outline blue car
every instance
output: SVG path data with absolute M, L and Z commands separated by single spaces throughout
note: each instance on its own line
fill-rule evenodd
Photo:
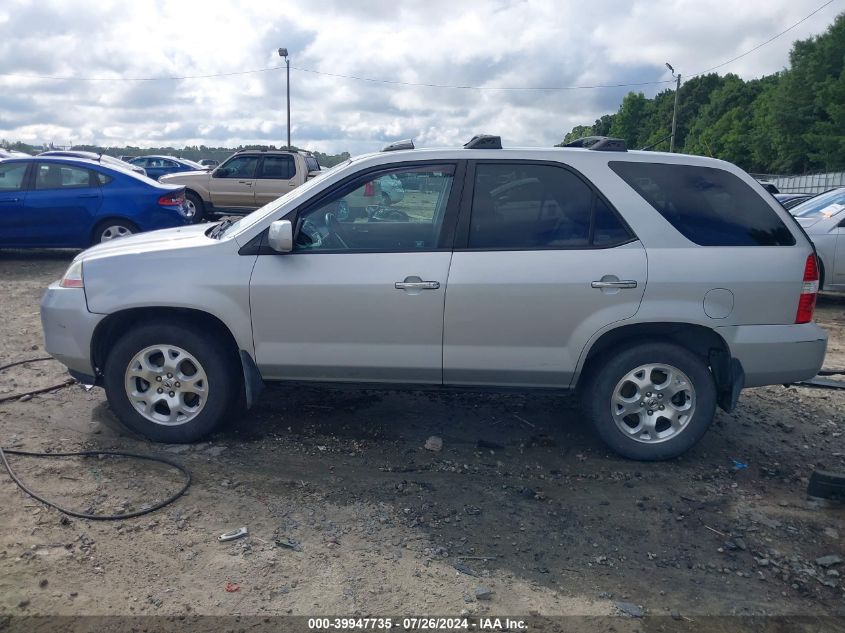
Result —
M 28 157 L 0 160 L 0 248 L 43 247 L 87 248 L 92 245 L 138 232 L 179 226 L 190 223 L 185 214 L 185 192 L 183 187 L 161 184 L 127 170 L 111 168 L 101 163 L 83 159 L 51 157 Z
M 148 177 L 157 180 L 162 176 L 167 174 L 190 171 L 207 171 L 208 168 L 189 160 L 177 158 L 170 156 L 151 155 L 132 158 L 128 162 L 132 165 L 144 168 Z

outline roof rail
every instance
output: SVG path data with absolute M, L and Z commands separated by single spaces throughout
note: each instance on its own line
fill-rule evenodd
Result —
M 565 145 L 564 147 L 572 147 L 583 148 L 598 151 L 608 151 L 627 152 L 626 142 L 622 139 L 603 136 L 588 136 L 580 138 Z
M 381 149 L 382 152 L 386 152 L 402 150 L 410 150 L 415 149 L 413 139 L 405 139 L 390 144 Z
M 480 134 L 472 137 L 468 142 L 462 146 L 466 149 L 502 149 L 501 137 L 492 135 Z

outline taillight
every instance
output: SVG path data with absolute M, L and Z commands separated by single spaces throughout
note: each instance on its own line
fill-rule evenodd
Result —
M 185 201 L 185 196 L 184 191 L 178 191 L 165 194 L 159 198 L 158 203 L 161 206 L 182 206 Z
M 807 259 L 805 265 L 802 290 L 799 300 L 795 323 L 797 324 L 808 323 L 812 321 L 815 307 L 817 294 L 819 289 L 819 272 L 817 259 L 815 254 L 810 254 Z

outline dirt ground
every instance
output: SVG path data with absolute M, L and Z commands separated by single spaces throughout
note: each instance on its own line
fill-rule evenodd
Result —
M 828 555 L 845 555 L 845 507 L 807 501 L 804 491 L 813 468 L 845 471 L 845 391 L 777 386 L 747 390 L 735 414 L 720 413 L 704 440 L 683 458 L 667 463 L 634 463 L 610 454 L 590 432 L 571 399 L 559 397 L 412 393 L 272 387 L 247 416 L 197 446 L 155 446 L 125 431 L 110 412 L 103 391 L 76 386 L 0 405 L 0 442 L 3 446 L 46 451 L 117 449 L 164 455 L 187 465 L 195 478 L 187 496 L 151 515 L 113 523 L 69 519 L 24 495 L 0 472 L 0 630 L 3 615 L 438 615 L 616 615 L 636 604 L 647 618 L 619 617 L 607 630 L 636 630 L 652 617 L 666 616 L 665 621 L 692 622 L 708 616 L 769 615 L 845 617 L 845 563 L 823 564 Z M 106 514 L 140 508 L 179 488 L 179 473 L 167 467 L 117 459 L 40 459 L 11 457 L 14 468 L 34 489 L 70 507 Z M 38 308 L 44 287 L 62 274 L 73 252 L 0 252 L 0 364 L 44 355 Z M 64 381 L 63 368 L 52 360 L 0 373 L 0 397 Z M 831 336 L 826 368 L 845 368 L 845 298 L 821 297 L 816 317 Z M 249 527 L 249 537 L 219 544 L 218 534 L 242 526 Z M 424 449 L 428 436 L 443 438 L 441 452 Z M 476 599 L 476 589 L 493 591 L 489 599 Z

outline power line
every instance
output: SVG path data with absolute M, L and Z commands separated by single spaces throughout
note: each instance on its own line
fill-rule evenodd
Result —
M 626 87 L 632 87 L 668 83 L 672 83 L 673 80 L 666 80 L 630 83 L 586 85 L 539 87 L 503 87 L 429 83 L 407 82 L 325 72 L 294 66 L 290 68 L 303 72 L 325 76 L 377 83 L 414 87 L 422 87 L 487 91 L 558 91 Z
M 30 75 L 11 73 L 0 73 L 0 77 L 5 77 L 21 79 L 50 80 L 59 81 L 104 82 L 141 82 L 164 81 L 173 81 L 195 79 L 216 78 L 243 75 L 267 72 L 283 69 L 282 65 L 263 68 L 222 73 L 176 76 L 136 77 L 94 77 L 60 76 Z
M 731 63 L 756 51 L 792 30 L 834 2 L 836 0 L 830 0 L 825 3 L 803 18 L 786 29 L 751 49 L 739 55 L 706 70 L 690 75 L 689 79 L 701 75 L 706 74 Z

